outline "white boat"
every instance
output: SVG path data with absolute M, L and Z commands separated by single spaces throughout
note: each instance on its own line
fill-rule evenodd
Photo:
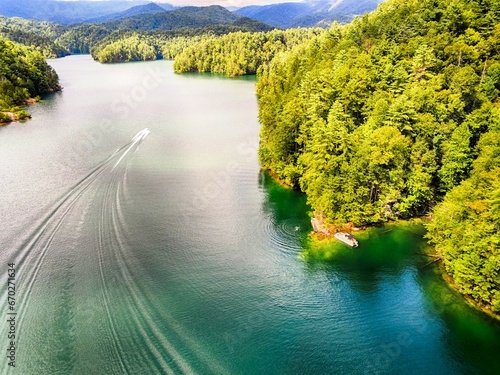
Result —
M 343 232 L 338 232 L 336 233 L 335 233 L 334 237 L 340 241 L 352 247 L 358 247 L 358 242 L 351 234 Z

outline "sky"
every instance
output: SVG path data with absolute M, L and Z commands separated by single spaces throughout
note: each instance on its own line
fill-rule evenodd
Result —
M 265 5 L 274 3 L 293 2 L 301 2 L 304 0 L 135 0 L 138 1 L 149 1 L 159 3 L 168 3 L 177 6 L 193 5 L 196 6 L 217 5 L 221 5 L 225 7 L 238 7 L 250 5 Z M 107 1 L 122 1 L 120 0 L 104 0 Z M 79 1 L 77 0 L 64 0 L 67 1 Z M 89 0 L 92 1 L 104 1 L 102 0 Z

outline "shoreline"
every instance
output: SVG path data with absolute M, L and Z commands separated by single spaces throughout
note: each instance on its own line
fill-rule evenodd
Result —
M 9 111 L 0 111 L 0 114 L 7 117 L 8 119 L 9 120 L 4 120 L 0 119 L 0 124 L 2 125 L 6 125 L 12 122 L 18 121 L 19 120 L 17 115 L 13 112 Z
M 394 226 L 415 225 L 421 225 L 425 227 L 425 222 L 429 222 L 433 219 L 429 214 L 418 217 L 407 219 L 390 220 L 384 223 L 368 225 L 357 227 L 352 223 L 348 223 L 340 227 L 334 225 L 326 226 L 322 217 L 313 214 L 311 221 L 315 218 L 318 225 L 319 231 L 312 229 L 308 235 L 308 239 L 314 247 L 318 247 L 328 245 L 339 241 L 333 236 L 337 232 L 342 231 L 361 234 L 369 233 L 371 229 Z M 481 312 L 500 323 L 500 315 L 492 311 L 490 306 L 486 306 L 473 298 L 469 295 L 463 294 L 451 275 L 447 273 L 444 264 L 443 259 L 437 264 L 429 264 L 437 269 L 442 280 L 451 288 L 460 294 L 466 303 L 477 311 Z M 260 167 L 267 173 L 283 188 L 295 190 L 293 187 L 287 184 L 278 177 L 273 171 L 266 167 Z M 435 247 L 431 245 L 426 241 L 428 245 L 424 254 L 436 256 Z M 324 250 L 324 256 L 321 261 L 330 261 L 331 252 Z M 305 256 L 304 250 L 302 255 Z
M 280 186 L 284 188 L 301 192 L 302 194 L 306 194 L 303 191 L 290 185 L 281 179 L 279 177 L 276 173 L 269 168 L 265 166 L 261 166 L 261 170 L 262 170 L 269 174 L 275 182 L 277 182 Z
M 356 233 L 361 234 L 368 233 L 372 230 L 386 227 L 390 230 L 392 229 L 388 228 L 394 226 L 399 227 L 413 225 L 425 225 L 425 222 L 429 221 L 428 215 L 414 218 L 394 220 L 379 224 L 373 225 L 366 225 L 361 227 L 357 227 L 352 223 L 348 223 L 340 227 L 333 225 L 328 228 L 332 229 L 332 234 L 326 234 L 323 232 L 318 232 L 311 230 L 308 237 L 315 243 L 325 245 L 325 244 L 336 243 L 338 240 L 333 236 L 337 232 L 346 232 L 355 234 Z
M 487 306 L 474 299 L 469 295 L 462 293 L 451 275 L 446 270 L 442 259 L 441 261 L 436 264 L 429 265 L 434 268 L 438 275 L 448 286 L 459 294 L 466 304 L 475 310 L 482 313 L 495 320 L 495 322 L 500 323 L 500 315 L 492 311 L 490 306 Z M 362 228 L 349 228 L 345 226 L 341 228 L 335 228 L 341 230 L 346 230 L 350 229 L 349 232 L 353 231 L 362 234 L 368 233 L 372 230 L 378 228 L 389 227 L 394 226 L 398 227 L 412 225 L 424 225 L 431 220 L 428 216 L 424 216 L 424 217 L 393 221 L 374 226 L 369 226 Z M 308 236 L 308 239 L 314 247 L 321 247 L 326 246 L 339 241 L 331 234 L 329 235 L 311 230 Z M 434 246 L 429 244 L 424 251 L 426 255 L 437 255 Z M 321 260 L 328 262 L 330 260 L 326 250 L 320 250 L 321 252 L 325 251 L 325 257 Z M 358 249 L 350 249 L 353 251 L 361 251 Z
M 479 302 L 474 299 L 469 295 L 462 293 L 459 288 L 452 276 L 448 274 L 446 270 L 443 262 L 439 262 L 435 267 L 441 278 L 445 281 L 448 286 L 460 294 L 468 306 L 475 309 L 475 310 L 484 314 L 495 320 L 498 323 L 500 323 L 500 315 L 492 311 L 490 307 Z M 430 247 L 433 249 L 435 247 Z
M 21 121 L 26 120 L 31 118 L 31 114 L 23 110 L 23 111 L 20 116 L 18 113 L 10 111 L 0 111 L 0 114 L 5 116 L 9 119 L 7 121 L 3 120 L 0 119 L 0 126 L 4 126 L 12 123 Z
M 7 110 L 0 110 L 0 115 L 5 116 L 9 120 L 2 120 L 0 117 L 0 126 L 4 126 L 9 124 L 15 122 L 26 120 L 31 118 L 31 114 L 22 108 L 16 111 L 14 107 Z M 29 98 L 24 102 L 24 106 L 26 107 L 32 104 L 37 103 L 41 101 L 41 97 L 36 97 L 34 98 Z

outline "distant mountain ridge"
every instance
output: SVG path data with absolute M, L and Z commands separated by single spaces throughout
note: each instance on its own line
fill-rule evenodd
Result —
M 145 5 L 149 3 L 148 1 L 67 1 L 42 0 L 0 0 L 0 15 L 8 17 L 18 17 L 41 21 L 49 21 L 65 25 L 84 22 L 91 19 L 122 12 L 135 6 Z
M 322 2 L 330 5 L 329 11 L 332 12 L 345 15 L 360 15 L 369 12 L 373 11 L 379 4 L 386 0 L 328 0 Z
M 238 14 L 255 19 L 276 27 L 283 28 L 301 27 L 322 26 L 327 26 L 334 21 L 345 22 L 349 22 L 354 16 L 363 14 L 374 10 L 379 4 L 386 0 L 311 0 L 297 3 L 289 2 L 260 6 L 255 5 L 243 7 L 235 11 Z
M 139 0 L 135 1 L 118 0 L 114 1 L 69 1 L 47 0 L 0 0 L 0 15 L 8 17 L 19 17 L 41 21 L 49 21 L 64 25 L 84 23 L 103 23 L 113 21 L 119 21 L 135 17 L 143 18 L 142 22 L 137 19 L 126 21 L 130 25 L 135 24 L 137 29 L 170 29 L 166 24 L 172 24 L 175 29 L 185 20 L 192 27 L 202 27 L 206 25 L 194 11 L 185 13 L 187 9 L 209 8 L 211 7 L 176 7 L 170 4 Z M 375 9 L 377 5 L 386 0 L 306 0 L 302 2 L 286 2 L 268 5 L 252 5 L 240 8 L 232 12 L 225 8 L 219 6 L 218 14 L 207 15 L 207 17 L 218 17 L 222 25 L 237 21 L 235 17 L 231 18 L 228 14 L 243 16 L 256 20 L 275 27 L 284 28 L 320 26 L 329 26 L 333 21 L 348 22 L 356 15 L 360 15 Z M 184 9 L 181 13 L 166 14 Z M 227 13 L 223 15 L 222 8 Z M 152 16 L 160 13 L 159 17 Z M 123 21 L 116 23 L 122 25 Z
M 143 14 L 114 21 L 110 21 L 102 24 L 109 28 L 121 30 L 125 29 L 132 30 L 141 30 L 145 31 L 154 30 L 173 30 L 179 28 L 202 28 L 211 25 L 229 25 L 240 22 L 243 16 L 233 13 L 221 6 L 215 5 L 204 7 L 194 7 L 192 6 L 184 7 L 171 11 L 159 12 Z M 257 20 L 253 23 L 260 23 L 264 29 L 270 27 Z
M 153 2 L 147 4 L 134 6 L 122 12 L 112 14 L 94 18 L 84 21 L 87 23 L 98 23 L 116 20 L 122 19 L 135 16 L 139 16 L 145 14 L 165 12 L 176 8 L 168 4 L 171 8 L 162 7 L 155 3 L 151 3 Z

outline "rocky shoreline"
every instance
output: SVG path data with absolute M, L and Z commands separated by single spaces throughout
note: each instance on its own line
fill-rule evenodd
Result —
M 11 109 L 11 110 L 0 111 L 0 125 L 4 125 L 8 124 L 12 122 L 21 121 L 26 119 L 31 118 L 31 115 L 23 109 L 18 109 L 20 110 L 15 111 Z M 40 98 L 36 97 L 38 98 L 30 98 L 26 100 L 25 104 L 28 105 L 39 102 Z
M 311 219 L 311 223 L 313 230 L 311 233 L 312 238 L 323 243 L 335 240 L 334 234 L 338 232 L 361 232 L 367 230 L 367 227 L 358 228 L 353 223 L 349 223 L 341 227 L 327 224 L 323 216 L 315 214 Z M 492 311 L 491 306 L 487 306 L 474 299 L 469 295 L 462 293 L 459 287 L 452 277 L 448 274 L 442 261 L 435 265 L 435 266 L 442 279 L 453 289 L 460 293 L 468 305 L 479 311 L 500 322 L 500 315 Z M 428 254 L 433 256 L 437 255 L 434 252 L 434 247 L 429 246 Z M 404 220 L 401 222 L 411 222 L 412 219 L 408 220 Z M 424 220 L 429 218 L 425 216 Z M 442 257 L 438 259 L 442 260 Z

